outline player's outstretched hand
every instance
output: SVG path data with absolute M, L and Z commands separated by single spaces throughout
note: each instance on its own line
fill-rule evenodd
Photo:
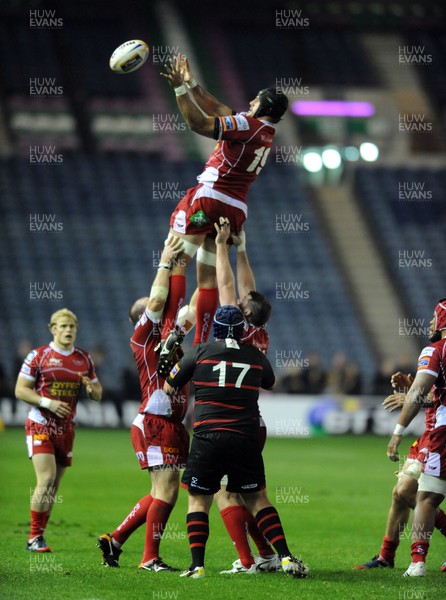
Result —
M 219 217 L 219 224 L 215 223 L 214 226 L 216 230 L 217 234 L 215 241 L 216 244 L 226 244 L 230 236 L 230 224 L 228 219 L 224 217 Z
M 164 67 L 165 72 L 161 72 L 160 74 L 167 79 L 172 87 L 176 88 L 182 85 L 184 81 L 184 74 L 181 67 L 181 56 L 183 56 L 179 54 L 165 62 Z
M 391 375 L 391 384 L 394 389 L 403 389 L 407 391 L 411 386 L 415 378 L 410 374 L 405 374 L 399 371 Z
M 383 401 L 383 405 L 385 409 L 391 412 L 400 408 L 404 405 L 406 395 L 403 393 L 395 393 L 390 395 Z
M 246 235 L 244 230 L 243 229 L 237 234 L 231 234 L 231 238 L 233 243 L 237 248 L 239 252 L 247 250 L 246 249 Z
M 390 460 L 394 462 L 396 462 L 399 460 L 399 456 L 398 449 L 402 439 L 402 435 L 397 435 L 393 434 L 392 437 L 389 442 L 387 449 L 387 455 Z
M 181 72 L 183 76 L 183 83 L 188 84 L 186 83 L 190 83 L 193 79 L 193 74 L 187 58 L 184 54 L 179 54 L 179 67 Z
M 181 237 L 170 234 L 166 240 L 164 248 L 160 258 L 160 263 L 166 263 L 171 264 L 179 253 L 183 250 L 183 241 Z

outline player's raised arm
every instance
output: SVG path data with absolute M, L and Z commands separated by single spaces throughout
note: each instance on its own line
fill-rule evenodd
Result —
M 245 297 L 251 292 L 256 290 L 256 284 L 255 279 L 248 257 L 246 249 L 246 234 L 242 229 L 238 236 L 232 234 L 231 237 L 234 244 L 237 248 L 237 286 L 240 299 L 241 298 Z
M 235 286 L 235 281 L 229 259 L 227 242 L 230 236 L 230 227 L 228 218 L 220 217 L 220 224 L 215 223 L 215 227 L 217 234 L 215 239 L 216 249 L 216 273 L 220 304 L 221 306 L 232 305 L 237 306 L 237 300 Z
M 175 93 L 178 106 L 186 122 L 192 131 L 209 138 L 215 138 L 216 128 L 216 116 L 205 116 L 188 94 L 188 89 L 184 81 L 184 77 L 180 65 L 180 54 L 171 62 L 167 62 L 164 66 L 166 72 L 161 74 L 168 80 Z
M 223 116 L 230 115 L 233 113 L 232 109 L 221 102 L 197 83 L 194 77 L 187 58 L 185 55 L 180 55 L 180 68 L 183 74 L 183 83 L 187 86 L 191 93 L 196 104 L 209 116 Z
M 157 273 L 153 282 L 147 306 L 150 311 L 155 314 L 162 313 L 165 305 L 169 290 L 169 278 L 175 257 L 182 251 L 183 245 L 182 239 L 177 236 L 170 235 L 167 240 L 160 258 Z

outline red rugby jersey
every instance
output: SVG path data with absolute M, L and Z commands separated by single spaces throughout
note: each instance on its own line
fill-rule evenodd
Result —
M 150 413 L 156 415 L 169 417 L 174 421 L 181 422 L 186 415 L 188 404 L 188 387 L 181 389 L 178 394 L 169 396 L 162 390 L 165 379 L 158 374 L 157 370 L 159 355 L 154 351 L 161 339 L 160 321 L 147 307 L 141 318 L 136 325 L 130 343 L 138 369 L 141 391 L 141 401 L 139 409 L 140 414 Z
M 446 337 L 424 348 L 421 352 L 419 358 L 417 371 L 429 374 L 437 377 L 433 389 L 433 410 L 435 422 L 430 414 L 426 416 L 426 428 L 428 428 L 428 418 L 432 428 L 437 428 L 441 426 L 446 426 Z
M 265 163 L 271 148 L 275 131 L 274 124 L 251 117 L 243 113 L 228 116 L 216 117 L 216 130 L 219 140 L 217 145 L 208 160 L 203 171 L 197 178 L 199 182 L 229 197 L 246 203 L 246 196 L 249 188 L 260 172 Z
M 57 419 L 61 421 L 69 422 L 74 418 L 78 401 L 82 386 L 81 379 L 79 373 L 90 378 L 93 383 L 97 381 L 94 365 L 89 353 L 77 347 L 67 351 L 58 348 L 52 341 L 49 345 L 39 347 L 31 351 L 25 359 L 20 370 L 20 376 L 34 382 L 34 389 L 40 396 L 63 401 L 69 404 L 72 410 L 70 419 L 59 419 L 51 411 L 38 407 L 33 407 L 29 414 L 29 419 L 42 423 L 49 419 Z

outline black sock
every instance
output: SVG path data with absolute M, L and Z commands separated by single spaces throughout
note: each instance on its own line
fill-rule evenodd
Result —
M 205 549 L 207 540 L 209 536 L 209 520 L 208 515 L 204 512 L 187 513 L 187 529 L 192 558 L 192 569 L 199 566 L 204 566 Z
M 291 554 L 289 550 L 285 536 L 277 510 L 272 505 L 259 511 L 256 516 L 256 521 L 259 528 L 264 537 L 266 537 L 279 555 L 280 556 L 288 556 Z

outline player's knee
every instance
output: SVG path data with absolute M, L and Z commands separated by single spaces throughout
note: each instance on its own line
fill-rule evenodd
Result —
M 253 493 L 245 494 L 241 495 L 244 503 L 250 512 L 255 516 L 261 510 L 268 507 L 272 506 L 267 497 L 265 490 L 261 490 Z
M 54 474 L 50 472 L 44 472 L 39 474 L 37 478 L 37 485 L 42 488 L 45 488 L 46 491 L 49 492 L 52 490 L 55 490 L 55 474 Z
M 230 506 L 243 505 L 242 501 L 238 494 L 229 492 L 224 488 L 222 488 L 213 496 L 219 510 L 222 510 Z
M 401 504 L 410 508 L 413 508 L 415 505 L 415 501 L 417 489 L 417 482 L 412 477 L 406 476 L 402 476 L 397 483 L 394 488 L 392 494 L 393 502 L 397 504 Z

